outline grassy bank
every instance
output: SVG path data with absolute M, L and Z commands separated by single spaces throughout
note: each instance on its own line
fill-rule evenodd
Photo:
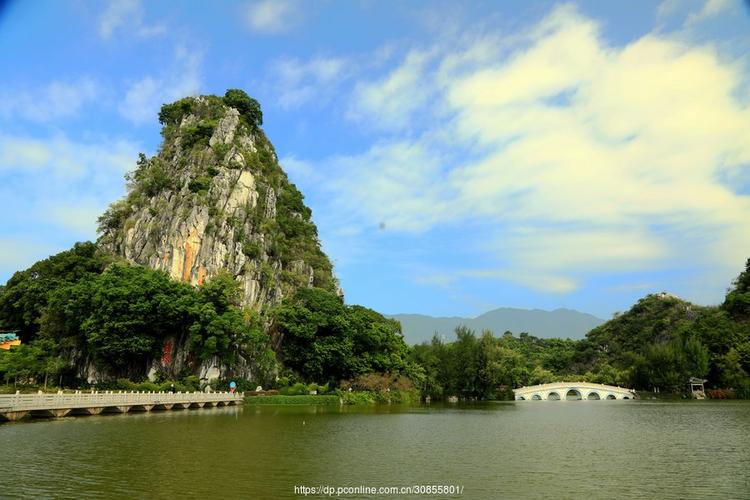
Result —
M 272 396 L 249 396 L 245 398 L 246 404 L 255 405 L 327 405 L 340 404 L 339 396 L 335 395 L 274 395 Z
M 341 396 L 343 404 L 350 405 L 396 404 L 408 404 L 415 403 L 419 401 L 418 393 L 411 391 L 402 391 L 394 390 L 392 391 L 363 391 L 341 392 Z
M 419 400 L 417 393 L 401 391 L 383 391 L 379 392 L 371 391 L 339 391 L 338 394 L 318 395 L 286 395 L 282 394 L 269 396 L 249 396 L 245 398 L 246 404 L 257 405 L 289 405 L 298 404 L 310 405 L 333 404 L 356 405 L 395 404 L 410 404 Z

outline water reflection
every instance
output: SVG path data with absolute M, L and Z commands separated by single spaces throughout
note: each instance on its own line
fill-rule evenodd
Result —
M 0 426 L 0 442 L 6 475 L 0 497 L 167 497 L 171 496 L 239 498 L 293 498 L 295 484 L 363 485 L 464 484 L 466 498 L 541 498 L 545 497 L 636 498 L 740 498 L 750 491 L 747 472 L 750 467 L 750 405 L 746 402 L 561 402 L 548 404 L 530 401 L 449 405 L 354 407 L 324 406 L 251 406 L 79 418 Z M 551 488 L 556 484 L 574 485 L 574 491 Z

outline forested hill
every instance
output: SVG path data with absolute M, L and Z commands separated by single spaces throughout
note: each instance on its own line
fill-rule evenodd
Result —
M 498 333 L 509 331 L 518 334 L 525 332 L 540 338 L 560 338 L 581 339 L 593 328 L 605 321 L 592 315 L 568 309 L 558 309 L 551 311 L 535 309 L 531 310 L 514 308 L 498 308 L 473 318 L 451 317 L 437 317 L 415 314 L 398 314 L 389 316 L 399 321 L 406 341 L 410 344 L 416 344 L 430 340 L 435 333 L 448 340 L 455 340 L 455 329 L 461 325 L 478 332 L 488 330 Z
M 621 371 L 629 382 L 635 387 L 658 387 L 678 390 L 690 376 L 707 377 L 710 386 L 735 388 L 750 397 L 750 258 L 744 270 L 733 283 L 722 304 L 718 307 L 697 306 L 672 295 L 662 293 L 649 295 L 641 300 L 625 313 L 592 330 L 580 344 L 577 363 L 571 368 L 579 372 L 604 366 Z
M 456 328 L 456 341 L 448 342 L 437 337 L 413 348 L 413 357 L 425 370 L 423 391 L 437 397 L 454 394 L 477 398 L 512 397 L 507 388 L 564 380 L 580 380 L 635 388 L 640 391 L 684 392 L 690 377 L 706 378 L 708 388 L 721 388 L 720 394 L 750 398 L 750 258 L 744 270 L 733 283 L 720 307 L 697 306 L 667 293 L 651 294 L 638 301 L 631 309 L 594 328 L 581 340 L 539 338 L 532 335 L 494 335 L 490 332 L 479 332 L 463 327 Z

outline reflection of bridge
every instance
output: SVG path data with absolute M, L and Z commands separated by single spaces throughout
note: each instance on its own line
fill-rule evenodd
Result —
M 108 391 L 100 392 L 65 394 L 22 394 L 0 395 L 0 420 L 18 420 L 27 416 L 38 417 L 57 418 L 69 415 L 96 415 L 102 413 L 126 413 L 130 411 L 148 411 L 229 406 L 243 402 L 243 393 L 214 392 L 206 393 L 198 392 L 176 393 L 154 392 L 125 392 Z
M 514 390 L 515 400 L 626 400 L 635 398 L 635 392 L 630 389 L 606 385 L 583 382 L 559 382 L 518 388 Z

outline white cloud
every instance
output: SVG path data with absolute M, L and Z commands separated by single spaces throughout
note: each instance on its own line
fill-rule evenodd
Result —
M 658 288 L 654 282 L 638 282 L 634 283 L 628 283 L 607 287 L 607 291 L 620 292 L 631 292 L 635 291 L 642 292 L 640 291 L 652 292 Z
M 121 175 L 131 168 L 137 156 L 137 149 L 133 143 L 123 140 L 105 140 L 100 143 L 85 143 L 75 142 L 62 135 L 42 139 L 25 136 L 0 135 L 0 172 L 11 172 L 26 175 L 42 174 L 42 179 L 49 179 L 50 175 L 74 181 L 83 178 L 90 180 L 98 179 L 102 176 Z
M 689 25 L 697 23 L 716 16 L 722 12 L 731 9 L 733 6 L 733 0 L 706 0 L 700 11 L 690 14 L 686 20 L 686 24 Z
M 595 272 L 663 268 L 704 270 L 704 283 L 726 282 L 740 269 L 750 247 L 750 197 L 731 181 L 750 169 L 750 99 L 738 91 L 749 77 L 742 60 L 733 59 L 712 44 L 693 42 L 685 36 L 651 32 L 623 46 L 613 46 L 602 38 L 598 22 L 580 15 L 573 7 L 563 5 L 500 51 L 495 51 L 482 39 L 467 47 L 442 48 L 436 53 L 411 52 L 396 69 L 382 76 L 357 83 L 353 95 L 352 115 L 378 123 L 387 132 L 417 131 L 413 140 L 379 142 L 359 155 L 330 158 L 321 162 L 333 166 L 333 180 L 324 183 L 330 191 L 331 211 L 341 214 L 339 222 L 348 227 L 367 227 L 385 221 L 392 230 L 417 233 L 478 220 L 489 230 L 481 246 L 488 258 L 496 253 L 498 265 L 490 269 L 453 271 L 455 275 L 510 280 L 554 292 L 571 292 Z M 439 110 L 440 118 L 422 111 L 427 108 Z
M 557 274 L 545 273 L 535 270 L 531 271 L 527 269 L 518 270 L 506 269 L 485 269 L 481 270 L 467 270 L 458 272 L 457 275 L 471 278 L 490 279 L 515 282 L 533 289 L 551 293 L 568 293 L 577 289 L 579 284 L 575 279 Z
M 0 273 L 7 275 L 11 274 L 21 269 L 26 269 L 35 262 L 47 257 L 59 250 L 47 241 L 24 237 L 12 238 L 2 237 L 0 240 Z
M 128 141 L 104 139 L 96 142 L 86 143 L 73 141 L 62 135 L 45 138 L 0 135 L 0 175 L 3 179 L 0 196 L 14 211 L 14 215 L 7 211 L 0 215 L 0 226 L 9 228 L 23 218 L 29 226 L 42 226 L 51 224 L 71 230 L 76 234 L 91 238 L 95 236 L 96 219 L 111 201 L 121 196 L 124 188 L 123 174 L 133 168 L 137 158 L 138 146 Z
M 280 105 L 286 109 L 294 108 L 314 100 L 318 101 L 331 95 L 342 81 L 351 76 L 352 61 L 338 57 L 325 57 L 319 56 L 305 62 L 292 58 L 284 58 L 277 61 L 271 66 L 274 83 L 274 89 Z
M 409 52 L 403 63 L 388 75 L 376 81 L 366 81 L 357 83 L 349 112 L 349 117 L 376 129 L 401 130 L 409 127 L 413 114 L 422 108 L 434 97 L 431 93 L 434 89 L 430 84 L 424 82 L 432 77 L 427 75 L 427 66 L 431 59 L 431 54 L 417 50 Z
M 720 15 L 727 15 L 728 11 L 737 10 L 740 5 L 741 1 L 731 0 L 664 0 L 659 6 L 656 13 L 658 20 L 664 21 L 671 17 L 682 23 L 682 28 L 686 30 L 691 30 L 696 28 L 699 24 L 716 18 Z
M 264 34 L 277 34 L 289 31 L 297 22 L 301 6 L 295 6 L 290 0 L 261 0 L 247 5 L 246 16 L 246 20 L 249 28 L 254 32 Z
M 92 235 L 96 233 L 97 227 L 97 219 L 104 211 L 108 205 L 103 203 L 99 200 L 88 198 L 90 199 L 78 200 L 75 206 L 65 205 L 54 207 L 50 214 L 50 221 L 71 230 L 77 234 L 88 235 Z
M 378 70 L 391 61 L 396 51 L 393 44 L 384 44 L 373 51 L 361 54 L 342 56 L 317 55 L 307 60 L 290 57 L 282 57 L 272 62 L 269 67 L 270 77 L 269 91 L 275 95 L 281 107 L 285 109 L 296 108 L 305 105 L 323 106 L 333 102 L 337 103 L 345 101 L 340 98 L 347 91 L 346 86 L 358 77 L 369 72 Z M 350 117 L 358 120 L 360 111 L 367 112 L 366 108 L 361 110 L 359 106 L 349 108 Z M 373 93 L 370 88 L 361 88 L 363 93 Z M 373 100 L 378 98 L 374 95 Z
M 128 87 L 123 101 L 119 107 L 119 113 L 135 124 L 140 124 L 154 121 L 161 105 L 183 97 L 196 94 L 200 89 L 202 79 L 201 75 L 202 53 L 190 51 L 183 47 L 178 47 L 175 52 L 175 59 L 170 67 L 163 73 L 157 76 L 147 76 L 133 83 Z
M 315 175 L 314 166 L 309 162 L 299 159 L 295 155 L 290 155 L 280 159 L 279 163 L 283 166 L 284 170 L 291 175 L 292 178 L 297 179 L 304 179 L 313 177 Z
M 101 96 L 100 88 L 98 83 L 90 77 L 83 77 L 76 80 L 68 81 L 53 81 L 43 87 L 16 89 L 0 89 L 0 118 L 9 119 L 17 117 L 34 122 L 45 123 L 77 115 L 86 104 L 93 102 Z
M 110 39 L 121 29 L 125 37 L 134 35 L 140 38 L 146 38 L 161 35 L 166 33 L 166 26 L 159 24 L 149 24 L 145 23 L 144 18 L 143 8 L 140 0 L 114 0 L 108 4 L 107 8 L 102 13 L 99 20 L 98 31 L 100 36 L 104 39 Z
M 10 139 L 6 137 L 0 137 L 0 165 L 0 169 L 16 168 L 22 166 L 27 169 L 37 169 L 49 163 L 52 158 L 50 149 L 43 143 L 39 141 L 27 138 L 16 138 Z
M 543 292 L 561 294 L 568 293 L 578 288 L 579 284 L 575 279 L 538 270 L 530 273 L 527 269 L 522 270 L 491 268 L 469 268 L 465 269 L 445 269 L 438 271 L 425 271 L 421 269 L 419 273 L 413 278 L 416 283 L 435 286 L 446 289 L 455 289 L 458 281 L 465 278 L 477 280 L 496 280 L 513 282 Z M 488 306 L 481 310 L 488 310 Z
M 685 0 L 663 0 L 660 4 L 658 8 L 656 13 L 658 19 L 662 19 L 672 15 L 681 10 L 685 4 Z
M 363 155 L 335 157 L 325 162 L 335 178 L 326 182 L 325 189 L 333 192 L 341 206 L 336 211 L 363 222 L 367 227 L 383 224 L 390 229 L 404 231 L 420 231 L 434 226 L 450 216 L 450 208 L 447 203 L 452 195 L 445 191 L 451 186 L 441 181 L 440 158 L 420 144 L 412 144 L 405 142 L 378 143 Z

